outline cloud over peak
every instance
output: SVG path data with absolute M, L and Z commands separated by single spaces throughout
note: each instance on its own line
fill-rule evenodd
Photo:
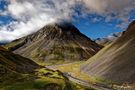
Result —
M 54 22 L 58 20 L 66 20 L 70 21 L 74 20 L 73 16 L 78 17 L 84 17 L 86 16 L 94 13 L 101 16 L 105 17 L 107 22 L 111 21 L 113 19 L 118 19 L 127 24 L 129 21 L 129 13 L 133 10 L 135 10 L 135 1 L 133 0 L 4 0 L 7 1 L 9 3 L 6 7 L 5 11 L 0 11 L 1 14 L 0 15 L 10 15 L 14 20 L 10 22 L 10 23 L 6 25 L 0 26 L 0 41 L 3 40 L 13 40 L 20 37 L 24 36 L 33 32 L 34 32 L 42 27 L 47 24 L 50 23 Z M 79 12 L 82 14 L 80 14 L 76 13 L 76 9 L 77 7 L 81 8 Z M 113 17 L 112 15 L 113 13 Z

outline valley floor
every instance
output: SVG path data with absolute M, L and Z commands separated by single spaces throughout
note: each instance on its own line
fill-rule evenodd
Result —
M 68 77 L 69 80 L 73 82 L 89 88 L 94 88 L 96 90 L 114 90 L 112 88 L 108 87 L 105 86 L 105 85 L 97 83 L 94 82 L 96 82 L 95 79 L 92 78 L 85 74 L 80 71 L 80 67 L 83 62 L 84 64 L 84 61 L 79 61 L 81 62 L 77 62 L 65 64 L 58 65 L 44 66 L 47 68 L 54 70 L 58 70 L 64 73 L 65 76 Z

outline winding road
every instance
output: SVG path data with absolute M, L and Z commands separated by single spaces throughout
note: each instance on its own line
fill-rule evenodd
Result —
M 66 77 L 71 81 L 78 84 L 86 87 L 95 89 L 96 90 L 115 90 L 109 87 L 104 86 L 106 85 L 97 84 L 93 84 L 88 82 L 84 80 L 82 80 L 78 78 L 73 76 L 69 73 L 64 73 L 62 74 Z M 49 66 L 46 66 L 46 68 L 54 70 L 58 70 L 53 67 L 57 66 L 62 66 L 67 65 L 69 64 L 65 64 L 61 65 Z
M 94 84 L 90 84 L 89 82 L 82 80 L 78 78 L 74 77 L 67 73 L 64 73 L 65 76 L 71 81 L 86 87 L 91 88 L 98 90 L 114 90 L 114 89 L 101 85 Z

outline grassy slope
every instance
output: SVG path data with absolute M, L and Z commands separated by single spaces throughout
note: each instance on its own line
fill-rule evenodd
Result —
M 31 43 L 33 44 L 26 47 L 28 48 L 25 48 L 21 51 L 20 49 L 21 55 L 22 55 L 33 60 L 39 64 L 46 62 L 46 63 L 51 64 L 57 63 L 58 64 L 66 62 L 71 62 L 79 60 L 87 60 L 85 59 L 94 55 L 94 52 L 91 51 L 91 52 L 84 49 L 82 47 L 78 45 L 74 42 L 67 42 L 69 43 L 64 42 L 60 42 L 54 41 L 52 40 L 50 44 L 51 45 L 48 45 L 49 46 L 42 48 L 44 47 L 42 47 L 45 42 L 46 44 L 46 40 L 42 39 L 44 40 L 41 40 L 37 42 Z M 13 47 L 18 47 L 22 42 L 17 40 L 4 46 L 6 48 L 10 50 L 12 50 Z M 55 44 L 53 45 L 52 46 L 51 44 Z M 62 43 L 64 44 L 59 44 Z M 18 51 L 19 53 L 19 50 Z M 52 50 L 54 51 L 51 51 Z M 65 53 L 62 53 L 63 52 Z
M 45 69 L 39 69 L 34 72 L 36 73 L 26 74 L 20 74 L 15 72 L 11 75 L 10 75 L 4 79 L 3 78 L 4 82 L 0 83 L 0 90 L 40 90 L 44 89 L 47 90 L 45 89 L 58 90 L 90 90 L 92 89 L 87 89 L 84 87 L 77 84 L 71 82 L 58 71 L 55 71 L 47 69 L 43 68 Z M 57 88 L 59 89 L 56 89 Z
M 57 85 L 58 87 L 63 88 L 66 86 L 66 79 L 59 74 L 58 73 L 58 72 L 53 71 L 45 69 L 40 70 L 42 69 L 35 71 L 35 73 L 27 74 L 17 74 L 16 72 L 12 75 L 12 79 L 10 75 L 9 76 L 6 81 L 5 79 L 3 83 L 0 83 L 0 85 L 1 89 L 6 90 L 33 90 L 42 89 L 46 88 L 48 84 L 53 84 L 53 83 Z M 69 83 L 68 81 L 67 79 L 67 83 Z M 47 74 L 49 75 L 46 75 Z
M 48 67 L 54 70 L 58 70 L 64 73 L 67 73 L 74 77 L 75 77 L 83 81 L 87 82 L 91 84 L 95 84 L 96 81 L 94 81 L 96 80 L 90 77 L 86 74 L 81 72 L 80 70 L 80 66 L 86 61 L 78 61 L 80 62 L 68 63 L 69 64 L 65 63 L 67 64 L 53 65 Z M 76 87 L 80 88 L 77 90 L 86 90 L 84 89 L 89 90 L 96 90 L 94 89 L 82 86 L 81 87 L 80 85 Z M 77 85 L 79 84 L 75 84 Z
M 135 66 L 135 52 L 134 54 L 135 50 L 134 46 L 135 44 L 135 36 L 134 38 L 135 32 L 135 24 L 132 23 L 127 30 L 118 40 L 111 44 L 107 46 L 100 51 L 93 57 L 87 61 L 87 62 L 82 65 L 81 70 L 88 74 L 89 76 L 93 76 L 93 77 L 98 79 L 104 82 L 106 81 L 103 80 L 107 80 L 106 82 L 109 82 L 117 84 L 130 83 L 128 84 L 135 83 L 135 78 L 134 76 L 135 74 L 134 70 Z
M 12 53 L 1 47 L 0 48 L 0 90 L 40 90 L 44 89 L 65 90 L 86 90 L 85 87 L 81 86 L 71 82 L 64 76 L 63 75 L 60 71 L 56 71 L 44 68 L 35 69 L 28 69 L 30 68 L 34 67 L 30 65 L 30 62 L 33 66 L 33 64 L 37 67 L 35 63 L 34 63 L 28 59 L 22 57 Z M 24 65 L 28 65 L 28 68 L 26 68 L 25 70 Z M 16 68 L 21 67 L 19 70 Z
M 7 50 L 2 47 L 0 47 L 0 65 L 4 65 L 3 66 L 12 70 L 24 73 L 26 72 L 30 72 L 35 69 L 38 68 L 38 65 L 34 62 L 29 59 L 28 59 L 16 54 L 14 54 L 11 52 Z
M 81 73 L 80 68 L 80 67 L 82 64 L 83 62 L 84 64 L 84 61 L 81 61 L 72 63 L 66 64 L 64 64 L 52 66 L 52 68 L 53 68 L 57 70 L 59 70 L 66 73 L 69 73 L 75 77 L 77 77 L 83 80 L 89 81 L 91 79 L 85 74 Z

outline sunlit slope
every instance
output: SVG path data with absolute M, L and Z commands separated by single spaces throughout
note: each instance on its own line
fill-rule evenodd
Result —
M 81 88 L 81 90 L 85 90 L 85 87 L 83 87 L 79 85 L 77 85 L 71 82 L 65 77 L 64 77 L 62 73 L 58 71 L 55 71 L 44 68 L 35 70 L 34 72 L 25 74 L 13 71 L 14 70 L 4 69 L 3 67 L 4 71 L 6 70 L 6 72 L 5 73 L 1 72 L 0 75 L 0 90 L 78 90 L 78 88 Z
M 117 83 L 135 83 L 135 21 L 131 23 L 128 28 L 124 33 L 123 31 L 123 35 L 117 40 L 112 44 L 107 46 L 100 51 L 93 57 L 86 62 L 86 63 L 82 65 L 81 70 L 86 73 L 93 77 L 98 78 L 100 78 L 104 79 Z

